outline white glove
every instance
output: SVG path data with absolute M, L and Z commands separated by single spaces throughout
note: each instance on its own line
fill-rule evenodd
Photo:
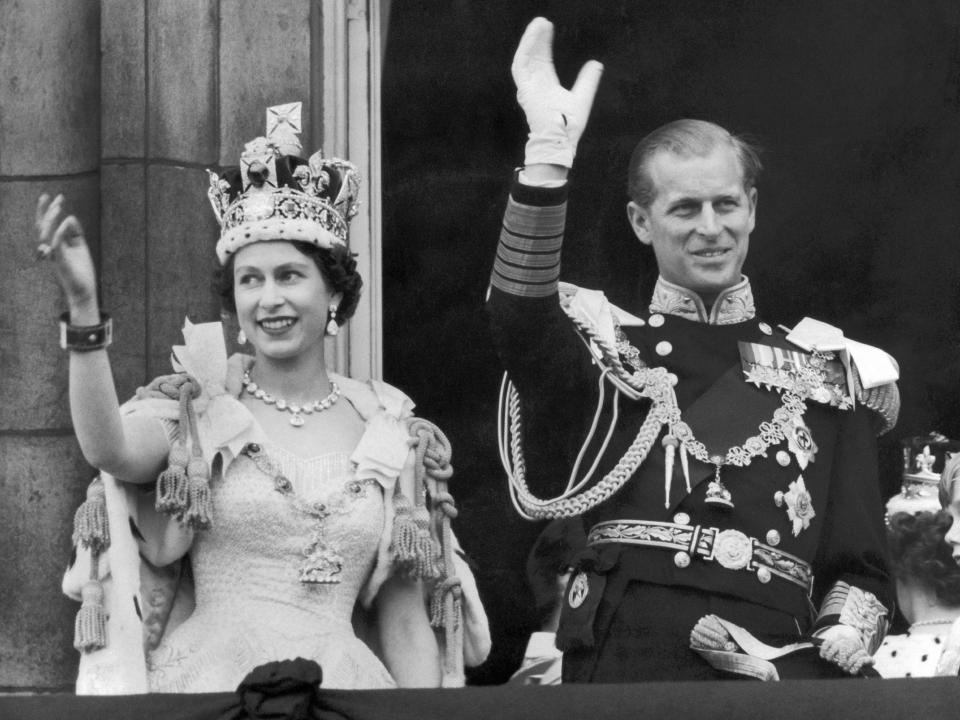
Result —
M 561 87 L 555 71 L 552 56 L 553 23 L 539 16 L 529 23 L 516 51 L 511 70 L 517 89 L 517 99 L 525 114 L 530 132 L 525 151 L 525 165 L 550 164 L 571 168 L 578 141 L 585 128 L 604 66 L 593 59 L 584 64 L 571 90 Z
M 846 625 L 838 624 L 829 627 L 816 635 L 824 640 L 820 650 L 820 657 L 837 665 L 851 675 L 857 674 L 862 666 L 874 664 L 873 658 L 866 650 L 859 634 L 854 628 Z
M 727 630 L 715 615 L 705 615 L 699 619 L 691 632 L 690 641 L 691 647 L 695 649 L 718 650 L 730 652 L 736 651 L 738 647 Z

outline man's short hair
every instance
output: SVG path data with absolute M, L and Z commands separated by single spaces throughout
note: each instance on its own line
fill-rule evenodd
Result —
M 739 161 L 742 172 L 744 189 L 749 192 L 754 186 L 762 168 L 758 148 L 744 138 L 730 133 L 718 125 L 707 121 L 692 119 L 680 119 L 657 128 L 642 139 L 636 146 L 631 156 L 628 175 L 628 192 L 630 199 L 642 207 L 649 208 L 656 195 L 656 190 L 649 172 L 649 161 L 659 152 L 666 151 L 683 157 L 708 155 L 718 144 L 726 144 L 732 147 Z

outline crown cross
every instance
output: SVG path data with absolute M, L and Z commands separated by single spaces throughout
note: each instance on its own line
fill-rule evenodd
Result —
M 923 474 L 932 474 L 932 469 L 937 457 L 931 453 L 929 444 L 924 447 L 924 448 L 922 453 L 916 456 L 915 461 L 918 471 Z

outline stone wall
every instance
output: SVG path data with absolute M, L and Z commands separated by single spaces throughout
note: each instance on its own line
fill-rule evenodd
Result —
M 73 617 L 78 605 L 60 594 L 61 576 L 69 555 L 72 515 L 93 472 L 81 458 L 71 427 L 67 397 L 67 356 L 58 347 L 57 315 L 64 309 L 50 268 L 33 260 L 34 208 L 38 194 L 63 192 L 84 226 L 100 270 L 102 306 L 115 317 L 115 342 L 111 354 L 119 396 L 125 398 L 150 377 L 168 372 L 170 347 L 178 341 L 185 316 L 196 322 L 219 320 L 219 307 L 210 289 L 217 229 L 206 197 L 207 167 L 237 164 L 243 143 L 264 132 L 266 106 L 298 100 L 304 101 L 304 148 L 311 151 L 323 138 L 322 109 L 323 11 L 338 4 L 313 0 L 136 0 L 11 0 L 0 4 L 0 210 L 2 257 L 0 265 L 0 398 L 0 544 L 6 552 L 0 567 L 0 690 L 45 691 L 71 689 L 77 662 L 72 643 Z

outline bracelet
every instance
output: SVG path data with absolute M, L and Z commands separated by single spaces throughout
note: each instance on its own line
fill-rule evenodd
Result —
M 106 313 L 100 312 L 101 323 L 95 325 L 85 326 L 72 325 L 69 321 L 70 317 L 69 312 L 65 312 L 60 317 L 60 347 L 65 350 L 80 352 L 87 352 L 106 348 L 112 343 L 113 335 L 113 319 Z

